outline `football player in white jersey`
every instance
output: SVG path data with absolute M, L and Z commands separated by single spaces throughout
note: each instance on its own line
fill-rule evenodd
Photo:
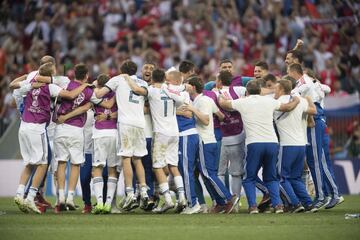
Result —
M 186 202 L 184 188 L 183 180 L 178 169 L 178 155 L 179 133 L 176 117 L 176 104 L 179 105 L 183 104 L 185 98 L 177 92 L 170 90 L 165 83 L 165 71 L 157 69 L 152 72 L 152 84 L 147 90 L 139 87 L 130 79 L 128 78 L 129 85 L 131 86 L 132 90 L 138 94 L 147 95 L 149 101 L 151 116 L 152 114 L 154 136 L 152 156 L 153 160 L 153 168 L 159 185 L 160 191 L 165 196 L 165 203 L 152 211 L 158 213 L 162 213 L 174 207 L 169 190 L 169 186 L 164 169 L 168 166 L 170 173 L 174 176 L 174 180 L 180 203 L 181 202 Z
M 117 155 L 122 157 L 122 164 L 124 173 L 126 197 L 123 207 L 126 210 L 130 210 L 138 206 L 134 193 L 133 184 L 133 172 L 131 162 L 134 163 L 137 179 L 140 185 L 141 205 L 147 206 L 148 199 L 147 188 L 144 169 L 141 158 L 147 155 L 145 131 L 144 130 L 145 126 L 144 107 L 145 98 L 132 90 L 123 76 L 119 75 L 110 79 L 103 88 L 95 89 L 96 97 L 102 97 L 111 91 L 115 91 L 118 110 L 118 128 L 120 148 Z M 137 67 L 135 63 L 131 61 L 125 61 L 120 68 L 121 74 L 127 74 L 132 77 L 137 85 L 146 91 L 148 84 L 144 81 L 139 79 L 135 76 L 137 69 Z

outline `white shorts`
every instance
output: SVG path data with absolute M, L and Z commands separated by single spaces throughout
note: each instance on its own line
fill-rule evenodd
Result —
M 118 156 L 117 155 L 117 149 L 116 151 L 117 141 L 116 136 L 111 137 L 109 136 L 107 137 L 102 137 L 93 139 L 94 151 L 94 155 L 93 159 L 92 166 L 98 167 L 99 166 L 105 166 L 107 162 L 107 167 L 114 167 L 120 165 L 120 160 Z
M 46 132 L 41 133 L 27 129 L 24 129 L 20 127 L 18 136 L 19 138 L 20 151 L 24 161 L 25 166 L 26 165 L 37 165 L 46 164 L 48 163 L 47 159 L 48 155 L 48 144 L 46 136 Z
M 67 161 L 70 159 L 71 164 L 81 164 L 85 162 L 84 153 L 84 138 L 83 134 L 75 134 L 71 136 L 65 136 L 55 137 L 54 142 L 54 155 L 55 161 Z
M 167 136 L 160 133 L 154 133 L 153 143 L 152 150 L 152 154 L 153 168 L 162 168 L 168 165 L 177 166 L 178 166 L 178 159 L 179 137 L 177 136 Z
M 143 128 L 140 128 L 128 125 L 122 124 L 118 124 L 118 128 L 120 149 L 117 154 L 118 156 L 129 157 L 142 157 L 146 155 L 147 155 L 146 143 L 145 132 Z

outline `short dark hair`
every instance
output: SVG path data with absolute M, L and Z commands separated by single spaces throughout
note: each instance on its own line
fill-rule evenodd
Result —
M 286 75 L 282 77 L 282 79 L 290 81 L 292 84 L 292 88 L 293 90 L 296 86 L 296 84 L 297 80 L 294 78 L 288 75 Z
M 269 70 L 269 68 L 268 64 L 264 61 L 257 61 L 255 64 L 255 66 L 257 66 L 264 70 Z
M 285 94 L 288 95 L 291 93 L 292 87 L 292 82 L 288 80 L 282 79 L 278 81 L 279 84 L 284 91 Z
M 268 74 L 263 77 L 263 78 L 266 84 L 267 81 L 272 81 L 270 82 L 276 83 L 277 79 L 276 78 L 273 74 Z
M 256 80 L 250 80 L 246 85 L 246 89 L 249 95 L 259 95 L 261 92 L 261 88 L 260 83 Z
M 123 62 L 120 67 L 120 70 L 122 74 L 127 74 L 131 76 L 136 74 L 137 70 L 137 66 L 136 63 L 130 60 L 127 60 Z
M 40 65 L 42 65 L 46 63 L 51 63 L 55 65 L 56 64 L 55 59 L 55 58 L 49 55 L 47 55 L 43 56 L 40 60 Z
M 219 75 L 218 77 L 222 84 L 222 85 L 226 86 L 230 86 L 231 84 L 231 83 L 233 76 L 229 71 L 220 71 Z
M 195 64 L 192 62 L 188 60 L 185 60 L 181 62 L 179 66 L 179 71 L 182 73 L 189 73 L 190 71 L 195 69 Z
M 220 61 L 219 66 L 220 66 L 225 63 L 229 63 L 233 64 L 231 60 L 229 59 L 224 59 Z
M 202 79 L 198 76 L 193 76 L 193 78 L 192 76 L 190 80 L 189 78 L 188 84 L 189 84 L 195 87 L 196 91 L 198 94 L 202 93 L 202 92 L 204 88 L 204 84 Z
M 54 64 L 50 62 L 49 62 L 42 64 L 39 69 L 39 74 L 42 76 L 52 76 L 54 74 L 53 70 Z
M 155 62 L 151 61 L 146 61 L 143 63 L 143 67 L 145 65 L 153 65 L 155 69 L 156 65 Z
M 107 75 L 105 74 L 101 74 L 97 76 L 97 82 L 99 87 L 101 87 L 105 86 L 106 82 L 109 82 L 107 81 L 111 78 Z
M 158 83 L 163 83 L 165 80 L 165 71 L 162 69 L 157 69 L 153 70 L 152 74 L 152 78 L 153 82 Z
M 85 79 L 85 78 L 88 73 L 88 69 L 85 64 L 80 63 L 80 64 L 75 65 L 75 77 L 77 80 L 81 80 Z
M 302 63 L 303 59 L 302 52 L 299 50 L 291 49 L 293 50 L 289 50 L 287 53 L 287 54 L 291 53 L 293 58 L 299 59 L 297 60 L 299 61 L 297 62 Z
M 299 74 L 303 75 L 303 72 L 301 64 L 295 63 L 291 64 L 289 66 L 289 71 L 294 72 L 294 71 L 298 73 Z

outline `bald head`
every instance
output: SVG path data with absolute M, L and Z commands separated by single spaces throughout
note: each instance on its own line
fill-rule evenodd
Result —
M 249 95 L 259 95 L 261 91 L 261 86 L 259 82 L 260 81 L 255 80 L 251 80 L 246 84 L 246 88 Z
M 51 63 L 55 65 L 55 60 L 52 56 L 46 55 L 42 57 L 40 61 L 40 65 L 42 65 L 46 63 Z
M 182 82 L 182 75 L 180 71 L 171 71 L 166 74 L 167 83 L 168 82 L 173 85 L 180 85 Z

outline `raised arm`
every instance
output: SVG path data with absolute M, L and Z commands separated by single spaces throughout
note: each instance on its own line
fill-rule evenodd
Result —
M 280 109 L 279 107 L 279 111 L 285 112 L 289 112 L 291 111 L 299 104 L 300 100 L 298 97 L 293 97 L 293 100 L 288 103 L 284 104 L 281 104 Z
M 67 120 L 74 117 L 84 113 L 88 111 L 92 106 L 93 105 L 89 102 L 81 106 L 76 108 L 72 111 L 64 115 L 59 115 L 57 119 L 57 123 L 60 124 L 64 123 Z
M 298 38 L 296 44 L 293 49 L 294 50 L 300 50 L 302 48 L 303 44 L 303 40 L 299 39 Z
M 17 89 L 21 87 L 21 84 L 20 83 L 24 81 L 25 79 L 26 81 L 27 75 L 26 73 L 25 75 L 23 75 L 15 79 L 9 84 L 9 88 L 12 89 Z

